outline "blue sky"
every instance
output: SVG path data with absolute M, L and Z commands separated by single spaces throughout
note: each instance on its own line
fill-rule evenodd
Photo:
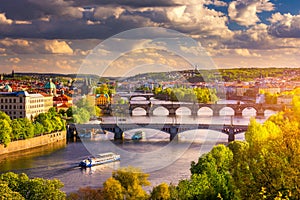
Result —
M 8 72 L 12 70 L 26 72 L 48 72 L 69 73 L 78 71 L 94 48 L 104 41 L 121 32 L 144 27 L 165 28 L 182 33 L 199 43 L 218 68 L 257 67 L 299 67 L 300 57 L 300 6 L 297 0 L 176 0 L 96 0 L 92 1 L 80 0 L 9 0 L 0 0 L 0 72 Z M 116 62 L 121 66 L 114 71 L 127 70 L 125 66 L 137 66 L 142 63 L 152 65 L 160 59 L 162 65 L 179 68 L 185 65 L 181 59 L 176 59 L 173 55 L 164 53 L 144 50 L 152 43 L 145 38 L 130 45 L 145 49 L 141 52 L 137 53 L 132 52 Z M 103 55 L 109 55 L 113 53 L 106 46 L 101 51 Z M 193 52 L 193 47 L 183 47 L 182 50 L 189 53 Z M 165 43 L 160 43 L 160 47 L 164 48 Z M 100 56 L 103 62 L 106 57 Z M 133 62 L 139 60 L 138 64 Z M 102 62 L 98 61 L 97 65 Z

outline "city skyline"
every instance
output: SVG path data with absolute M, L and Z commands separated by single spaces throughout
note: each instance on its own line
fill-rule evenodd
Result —
M 300 25 L 300 7 L 296 0 L 289 1 L 279 0 L 236 0 L 232 1 L 226 0 L 194 0 L 184 1 L 180 0 L 164 1 L 160 0 L 139 2 L 131 0 L 121 1 L 96 1 L 92 2 L 76 0 L 63 1 L 59 0 L 52 1 L 22 0 L 1 2 L 0 15 L 0 73 L 8 73 L 14 70 L 18 72 L 62 73 L 75 73 L 82 70 L 82 64 L 95 47 L 112 37 L 117 40 L 116 34 L 133 29 L 145 27 L 154 27 L 153 36 L 158 32 L 162 33 L 165 28 L 184 34 L 192 39 L 205 51 L 215 65 L 213 68 L 262 67 L 299 67 Z M 153 51 L 154 46 L 166 47 L 167 41 L 160 41 L 155 43 L 151 40 L 144 38 L 124 49 L 128 50 L 121 57 L 114 62 L 115 68 L 110 68 L 110 74 L 120 71 L 122 75 L 130 71 L 137 73 L 144 71 L 145 67 L 139 67 L 146 62 L 149 71 L 157 71 L 150 65 L 155 65 L 157 60 L 161 61 L 158 66 L 166 69 L 184 66 L 186 61 L 169 53 L 163 52 L 164 48 Z M 184 46 L 180 42 L 179 47 L 182 52 L 198 56 L 199 50 L 195 54 L 195 46 L 188 45 Z M 103 59 L 108 58 L 113 48 L 95 48 L 100 52 Z M 98 71 L 97 66 L 92 72 Z M 133 51 L 128 53 L 131 46 Z M 122 47 L 128 45 L 121 43 Z M 188 55 L 183 56 L 189 60 Z M 130 68 L 126 66 L 136 66 Z

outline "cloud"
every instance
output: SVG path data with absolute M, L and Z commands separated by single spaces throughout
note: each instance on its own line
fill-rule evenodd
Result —
M 16 63 L 15 64 L 20 62 L 21 60 L 21 59 L 17 57 L 12 57 L 14 58 L 9 58 L 8 61 L 12 63 Z
M 250 26 L 255 24 L 260 21 L 259 16 L 258 18 L 257 13 L 260 13 L 264 11 L 270 11 L 274 10 L 274 4 L 272 3 L 268 0 L 239 0 L 235 1 L 232 1 L 229 5 L 228 10 L 228 14 L 231 20 L 236 22 L 241 25 L 246 26 Z
M 218 0 L 207 0 L 205 3 L 205 4 L 210 5 L 219 6 L 220 7 L 224 7 L 228 5 L 226 2 Z
M 234 50 L 236 54 L 246 57 L 260 57 L 260 55 L 255 53 L 251 53 L 248 49 L 236 49 Z
M 0 24 L 12 24 L 13 20 L 9 19 L 7 19 L 5 13 L 0 13 Z
M 5 39 L 0 40 L 0 48 L 6 50 L 4 51 L 8 54 L 73 54 L 73 50 L 72 49 L 66 42 L 67 41 L 49 40 L 41 40 L 14 39 L 7 38 Z
M 75 39 L 94 38 L 105 39 L 120 32 L 135 28 L 149 26 L 165 27 L 196 36 L 198 35 L 202 36 L 211 35 L 221 37 L 228 37 L 231 33 L 227 26 L 228 18 L 224 13 L 208 8 L 206 5 L 210 4 L 223 6 L 227 3 L 217 0 L 174 0 L 166 2 L 162 0 L 153 0 L 139 1 L 129 0 L 95 1 L 91 6 L 85 1 L 80 1 L 72 0 L 68 1 L 56 0 L 49 1 L 29 0 L 24 0 L 31 7 L 27 10 L 22 8 L 17 5 L 13 7 L 14 3 L 6 2 L 0 10 L 6 13 L 9 19 L 13 20 L 12 23 L 6 23 L 0 27 L 0 33 L 1 37 L 20 38 L 69 39 Z M 21 1 L 19 5 L 24 5 Z M 15 11 L 20 9 L 20 13 Z M 18 2 L 21 0 L 14 0 Z
M 300 15 L 291 15 L 290 13 L 284 14 L 278 13 L 274 13 L 269 20 L 271 23 L 271 24 L 268 29 L 268 32 L 272 35 L 276 37 L 287 38 L 300 38 Z
M 72 54 L 73 52 L 73 51 L 70 47 L 65 41 L 52 40 L 50 41 L 44 41 L 44 48 L 47 52 L 57 54 Z

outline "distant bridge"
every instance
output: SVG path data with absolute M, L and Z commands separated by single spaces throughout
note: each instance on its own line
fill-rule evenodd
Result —
M 220 115 L 220 111 L 224 108 L 231 108 L 234 112 L 234 116 L 242 116 L 244 110 L 253 108 L 256 112 L 256 116 L 264 116 L 266 110 L 278 111 L 282 111 L 286 109 L 286 105 L 272 104 L 254 104 L 256 103 L 248 104 L 250 103 L 244 104 L 212 104 L 190 103 L 185 103 L 177 102 L 169 103 L 155 104 L 150 102 L 148 103 L 138 103 L 130 102 L 130 104 L 113 104 L 109 105 L 108 109 L 110 114 L 122 113 L 132 115 L 135 109 L 139 108 L 143 109 L 146 113 L 146 115 L 154 115 L 154 110 L 160 107 L 165 108 L 168 112 L 170 116 L 176 115 L 176 111 L 180 108 L 188 108 L 193 116 L 197 116 L 199 109 L 204 108 L 209 108 L 212 112 L 213 116 L 217 116 Z
M 78 124 L 70 126 L 69 128 L 79 130 L 77 131 L 84 130 L 102 129 L 104 132 L 108 131 L 114 133 L 114 139 L 123 139 L 123 135 L 125 131 L 136 129 L 146 128 L 159 130 L 166 133 L 170 134 L 170 140 L 173 140 L 177 135 L 179 133 L 190 130 L 206 129 L 218 131 L 222 132 L 228 135 L 228 141 L 233 141 L 235 137 L 235 133 L 236 134 L 247 131 L 248 125 L 235 125 L 213 124 L 183 124 L 161 123 L 124 123 L 120 124 L 114 123 L 101 123 L 99 124 Z
M 234 112 L 234 116 L 242 116 L 244 110 L 253 108 L 256 112 L 256 116 L 264 116 L 266 110 L 278 111 L 282 111 L 286 109 L 291 107 L 290 106 L 275 104 L 258 104 L 254 103 L 236 104 L 209 104 L 201 103 L 181 102 L 177 102 L 156 104 L 150 101 L 150 99 L 157 96 L 152 93 L 130 93 L 128 94 L 123 94 L 120 96 L 128 98 L 130 103 L 121 105 L 122 104 L 112 104 L 107 107 L 105 113 L 113 114 L 116 113 L 120 113 L 132 115 L 134 110 L 137 108 L 143 109 L 146 113 L 146 115 L 153 115 L 155 109 L 160 107 L 164 108 L 169 112 L 168 116 L 172 116 L 176 115 L 176 111 L 180 108 L 188 108 L 193 116 L 197 116 L 199 109 L 203 108 L 207 108 L 213 111 L 212 112 L 213 116 L 220 116 L 220 111 L 224 108 L 231 108 Z M 138 97 L 143 97 L 147 102 L 139 103 L 131 100 Z M 161 98 L 166 100 L 166 95 L 162 95 Z

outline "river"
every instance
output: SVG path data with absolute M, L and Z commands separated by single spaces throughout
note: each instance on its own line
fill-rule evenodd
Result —
M 163 182 L 176 184 L 179 180 L 189 178 L 190 174 L 189 170 L 191 161 L 197 161 L 198 157 L 204 153 L 210 151 L 213 146 L 219 143 L 227 144 L 228 136 L 220 132 L 209 130 L 192 130 L 181 133 L 178 140 L 169 141 L 169 135 L 160 131 L 147 128 L 138 128 L 146 132 L 146 138 L 141 141 L 134 141 L 129 140 L 136 130 L 125 132 L 125 141 L 113 141 L 113 133 L 92 135 L 90 138 L 82 138 L 81 141 L 55 144 L 18 153 L 0 156 L 0 173 L 11 171 L 18 173 L 25 172 L 29 177 L 55 178 L 60 179 L 64 184 L 63 191 L 69 193 L 77 190 L 81 187 L 89 186 L 94 188 L 101 187 L 104 181 L 111 176 L 112 170 L 129 165 L 141 168 L 145 172 L 150 174 L 149 179 L 153 186 Z M 121 123 L 125 121 L 136 122 L 176 122 L 193 124 L 204 123 L 229 124 L 231 121 L 231 116 L 202 116 L 194 117 L 183 115 L 175 117 L 159 117 L 135 116 L 118 121 L 122 118 L 120 116 L 105 118 L 104 120 L 114 120 Z M 91 155 L 108 151 L 112 151 L 121 154 L 121 161 L 104 165 L 94 167 L 83 170 L 78 167 L 79 161 Z M 248 116 L 233 118 L 233 124 L 248 124 L 251 115 L 251 112 Z M 236 135 L 236 140 L 244 140 L 244 133 Z M 267 117 L 259 118 L 258 121 L 263 122 Z M 150 190 L 150 187 L 146 189 Z

